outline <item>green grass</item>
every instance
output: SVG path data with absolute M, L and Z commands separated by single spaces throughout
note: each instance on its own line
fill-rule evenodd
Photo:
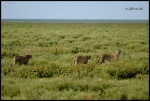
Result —
M 148 23 L 80 23 L 10 23 L 2 22 L 1 25 L 1 79 L 2 77 L 1 92 L 2 92 L 1 97 L 3 99 L 27 99 L 36 100 L 40 99 L 45 100 L 58 100 L 67 99 L 74 100 L 72 99 L 95 100 L 99 99 L 102 100 L 148 100 L 149 96 L 149 88 L 148 84 L 149 76 L 149 46 L 149 40 Z M 118 62 L 107 62 L 107 61 L 102 64 L 96 64 L 99 55 L 103 53 L 108 53 L 112 54 L 118 49 L 122 51 Z M 30 59 L 28 65 L 24 66 L 13 65 L 13 55 L 16 54 L 23 55 L 28 54 L 32 54 L 33 59 Z M 88 62 L 88 64 L 80 64 L 76 66 L 73 65 L 73 58 L 78 55 L 91 55 L 92 57 Z
M 11 78 L 3 77 L 2 80 L 3 81 L 1 86 L 2 90 L 2 99 L 24 99 L 28 100 L 29 99 L 33 100 L 35 99 L 37 100 L 42 99 L 46 100 L 47 99 L 53 100 L 54 99 L 71 99 L 71 100 L 75 99 L 79 100 L 81 99 L 85 100 L 102 99 L 106 100 L 110 99 L 125 100 L 134 100 L 136 99 L 141 100 L 148 99 L 148 82 L 148 77 L 147 75 L 143 75 L 139 78 L 135 78 L 118 80 L 114 79 L 105 79 L 98 77 L 86 77 L 83 79 L 79 79 L 64 77 L 45 78 L 31 79 L 15 78 Z

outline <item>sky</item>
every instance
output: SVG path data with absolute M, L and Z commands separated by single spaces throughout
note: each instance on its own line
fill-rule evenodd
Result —
M 113 19 L 115 20 L 119 19 L 136 20 L 149 20 L 149 1 L 1 1 L 1 19 Z

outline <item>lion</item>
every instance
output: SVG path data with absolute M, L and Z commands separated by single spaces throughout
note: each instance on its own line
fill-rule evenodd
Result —
M 79 63 L 87 64 L 89 58 L 90 60 L 91 58 L 91 56 L 87 55 L 85 56 L 78 56 L 74 58 L 74 65 L 77 65 Z
M 14 57 L 14 65 L 18 63 L 20 66 L 22 64 L 27 65 L 30 58 L 32 58 L 32 55 L 18 56 L 20 55 Z
M 101 64 L 106 60 L 110 62 L 113 61 L 118 61 L 119 59 L 119 55 L 120 57 L 121 52 L 122 51 L 118 50 L 113 54 L 107 54 L 105 53 L 100 55 L 99 58 L 99 59 L 96 64 L 100 62 Z

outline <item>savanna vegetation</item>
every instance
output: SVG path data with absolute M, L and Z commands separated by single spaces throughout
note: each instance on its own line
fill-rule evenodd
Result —
M 149 99 L 149 23 L 24 23 L 6 22 L 2 22 L 1 25 L 1 99 L 6 100 L 16 100 L 20 99 L 27 100 L 95 100 L 147 100 Z M 121 50 L 119 61 L 113 62 L 108 62 L 106 61 L 102 64 L 95 64 L 98 60 L 98 56 L 103 53 L 113 54 L 117 50 Z M 19 55 L 31 54 L 32 58 L 29 60 L 28 65 L 14 65 L 13 57 L 18 54 Z M 90 55 L 91 57 L 87 64 L 82 64 L 74 65 L 73 62 L 74 57 L 78 55 Z

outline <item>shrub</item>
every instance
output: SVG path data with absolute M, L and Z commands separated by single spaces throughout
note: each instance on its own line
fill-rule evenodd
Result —
M 2 70 L 2 74 L 6 75 L 10 75 L 14 77 L 29 78 L 34 78 L 49 77 L 53 77 L 54 75 L 58 75 L 59 73 L 58 67 L 59 68 L 56 64 L 51 64 L 51 66 L 39 66 L 35 65 L 31 66 L 24 66 L 24 65 L 17 67 L 3 68 Z
M 146 69 L 145 71 L 145 68 L 141 67 L 142 66 L 137 67 L 136 64 L 133 63 L 132 65 L 130 64 L 124 63 L 126 62 L 121 62 L 123 63 L 115 63 L 108 66 L 104 68 L 104 72 L 105 71 L 108 73 L 110 73 L 108 74 L 114 78 L 122 79 L 127 78 L 135 77 L 137 75 L 135 74 L 143 73 L 141 74 L 145 73 Z
M 90 37 L 84 37 L 83 36 L 82 41 L 90 40 L 92 38 Z
M 11 51 L 11 49 L 2 49 L 1 55 L 1 59 L 5 57 L 9 58 L 13 58 L 14 56 L 18 55 L 18 54 Z
M 88 53 L 90 50 L 82 48 L 74 47 L 73 47 L 71 51 L 71 53 L 75 54 L 81 52 Z
M 57 45 L 57 41 L 47 41 L 45 42 L 38 42 L 38 45 L 36 46 L 42 47 L 46 47 L 54 45 Z
M 2 75 L 6 76 L 7 75 L 8 75 L 13 72 L 14 72 L 14 68 L 13 68 L 9 66 L 8 67 L 4 67 L 0 70 L 3 70 L 1 71 Z
M 79 52 L 79 48 L 75 47 L 71 50 L 71 53 L 75 54 Z

